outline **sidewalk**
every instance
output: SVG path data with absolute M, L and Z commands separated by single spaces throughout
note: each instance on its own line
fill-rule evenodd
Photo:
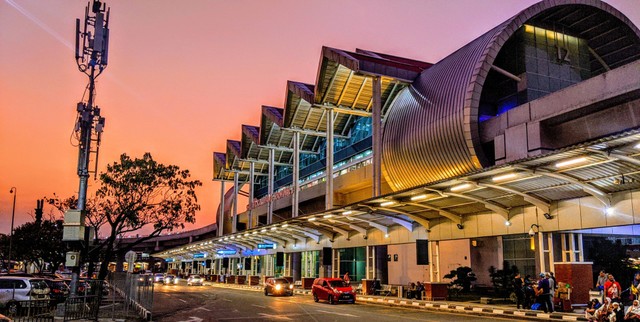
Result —
M 523 309 L 519 310 L 515 309 L 514 305 L 489 305 L 470 302 L 438 301 L 410 300 L 408 299 L 389 296 L 357 295 L 357 301 L 361 303 L 409 307 L 430 310 L 446 311 L 456 313 L 493 316 L 522 320 L 548 321 L 551 320 L 574 321 L 587 321 L 583 314 L 562 312 L 546 313 L 539 311 L 527 310 Z M 254 286 L 205 282 L 205 285 L 216 287 L 241 289 L 245 289 L 255 291 L 263 291 L 262 286 Z M 293 293 L 297 294 L 311 296 L 311 290 L 295 289 Z

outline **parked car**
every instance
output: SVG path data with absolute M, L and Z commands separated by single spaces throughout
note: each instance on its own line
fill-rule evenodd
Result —
M 288 280 L 284 278 L 268 278 L 264 285 L 264 293 L 266 297 L 270 294 L 275 295 L 286 295 L 293 296 L 293 290 L 294 286 Z
M 164 278 L 163 282 L 165 285 L 178 284 L 179 280 L 180 279 L 176 276 L 172 274 L 168 274 L 164 276 Z
M 70 291 L 69 287 L 64 280 L 60 279 L 44 279 L 44 281 L 47 285 L 49 287 L 50 291 L 49 295 L 53 305 L 64 302 L 69 295 Z
M 41 300 L 48 303 L 50 290 L 44 280 L 40 278 L 13 276 L 0 276 L 0 307 L 6 308 L 10 315 L 15 315 L 19 310 L 21 301 L 30 301 Z
M 204 279 L 199 275 L 191 275 L 187 280 L 187 284 L 188 286 L 193 285 L 203 285 Z
M 164 281 L 164 274 L 162 273 L 158 273 L 154 274 L 154 282 L 157 283 L 163 283 Z
M 322 300 L 327 300 L 331 305 L 339 302 L 346 302 L 355 303 L 356 299 L 356 295 L 352 287 L 340 278 L 316 278 L 312 286 L 312 295 L 315 302 Z

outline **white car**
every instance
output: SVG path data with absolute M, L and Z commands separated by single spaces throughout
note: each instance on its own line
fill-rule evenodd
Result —
M 165 285 L 178 284 L 179 282 L 179 278 L 175 275 L 171 274 L 167 274 L 164 278 L 163 284 L 164 283 Z
M 159 283 L 163 283 L 164 281 L 164 274 L 162 273 L 156 273 L 154 276 L 154 282 Z
M 16 276 L 0 276 L 0 307 L 6 308 L 10 315 L 14 315 L 19 311 L 21 301 L 33 301 L 37 300 L 48 301 L 50 300 L 50 289 L 44 280 L 40 278 Z
M 203 285 L 204 279 L 199 275 L 191 275 L 187 280 L 187 285 Z

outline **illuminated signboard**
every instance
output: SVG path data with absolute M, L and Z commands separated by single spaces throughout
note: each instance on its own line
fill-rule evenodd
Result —
M 238 252 L 235 250 L 218 250 L 216 253 L 219 255 L 234 255 Z
M 276 244 L 264 243 L 260 243 L 262 244 L 258 244 L 258 249 L 276 249 Z
M 174 262 L 174 259 L 172 258 L 167 258 L 166 257 L 165 262 L 171 263 L 169 262 Z
M 195 253 L 193 256 L 194 259 L 205 258 L 206 256 L 206 254 L 204 253 Z

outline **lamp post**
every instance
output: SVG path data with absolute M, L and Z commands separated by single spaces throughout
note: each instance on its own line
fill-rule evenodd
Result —
M 13 194 L 13 202 L 12 213 L 9 243 L 8 259 L 8 263 L 9 267 L 8 272 L 10 272 L 12 267 L 11 263 L 12 247 L 12 242 L 14 225 L 15 209 L 17 191 L 17 187 L 12 187 L 9 192 Z

